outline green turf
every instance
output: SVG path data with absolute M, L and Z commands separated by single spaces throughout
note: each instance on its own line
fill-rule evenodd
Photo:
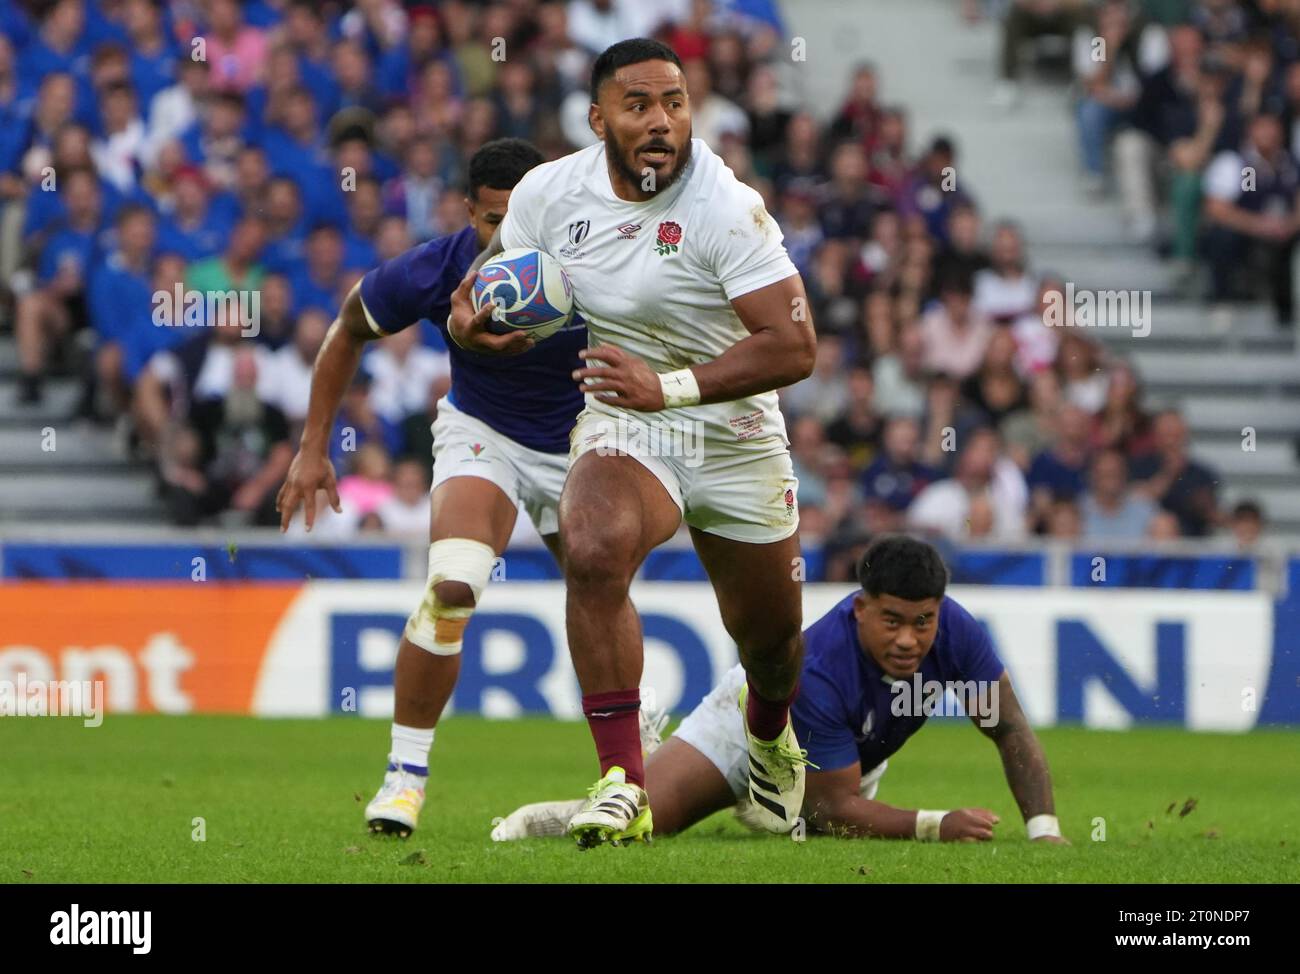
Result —
M 991 745 L 967 724 L 930 725 L 891 761 L 879 798 L 909 807 L 987 806 L 1004 818 L 994 843 L 966 846 L 811 837 L 805 842 L 746 833 L 726 813 L 654 845 L 580 852 L 564 839 L 495 844 L 487 837 L 493 819 L 525 801 L 579 796 L 596 773 L 587 729 L 577 722 L 448 719 L 439 732 L 423 826 L 409 841 L 365 835 L 361 809 L 380 783 L 388 723 L 341 718 L 318 721 L 271 721 L 218 717 L 111 716 L 96 730 L 69 718 L 0 720 L 0 882 L 583 882 L 587 881 L 716 882 L 1294 882 L 1300 879 L 1300 733 L 1285 730 L 1221 736 L 1155 728 L 1118 734 L 1053 728 L 1040 733 L 1054 771 L 1058 812 L 1072 848 L 1028 844 Z M 1105 819 L 1105 841 L 1091 840 L 1096 818 Z M 195 817 L 204 819 L 206 840 L 194 841 Z M 1196 804 L 1184 818 L 1178 814 L 1189 798 Z

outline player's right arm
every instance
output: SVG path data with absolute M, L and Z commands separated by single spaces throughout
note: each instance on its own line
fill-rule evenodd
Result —
M 861 768 L 856 762 L 849 766 L 830 771 L 811 771 L 807 772 L 804 810 L 810 825 L 818 831 L 855 837 L 916 838 L 918 811 L 899 808 L 860 796 Z M 947 811 L 940 823 L 939 837 L 941 841 L 986 841 L 993 838 L 993 828 L 999 817 L 987 809 L 965 808 Z
M 366 343 L 380 336 L 368 324 L 361 296 L 360 282 L 346 296 L 338 316 L 327 333 L 314 365 L 308 411 L 298 451 L 291 462 L 286 479 L 277 497 L 277 510 L 282 514 L 281 531 L 285 531 L 300 504 L 304 506 L 306 527 L 310 532 L 315 520 L 317 491 L 324 489 L 334 510 L 341 514 L 335 472 L 328 456 L 329 442 L 336 415 L 345 392 L 355 376 Z
M 535 345 L 535 339 L 520 330 L 504 335 L 493 334 L 486 329 L 491 318 L 492 306 L 488 303 L 476 313 L 471 300 L 473 283 L 482 265 L 505 249 L 501 241 L 501 228 L 504 223 L 497 226 L 488 245 L 475 259 L 451 296 L 451 310 L 446 323 L 449 336 L 460 348 L 487 354 L 513 355 L 526 351 Z

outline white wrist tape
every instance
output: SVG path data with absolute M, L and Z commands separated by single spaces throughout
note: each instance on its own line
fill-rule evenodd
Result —
M 915 838 L 919 841 L 938 841 L 940 837 L 940 828 L 943 818 L 948 814 L 948 810 L 918 810 L 916 819 Z
M 1061 833 L 1057 816 L 1048 814 L 1041 814 L 1033 817 L 1026 822 L 1026 829 L 1028 837 L 1031 841 L 1044 836 L 1060 837 Z
M 496 554 L 490 545 L 469 539 L 451 538 L 433 542 L 429 548 L 426 590 L 420 605 L 408 620 L 404 634 L 411 643 L 435 655 L 455 655 L 461 651 L 463 633 L 474 611 L 473 607 L 449 605 L 440 601 L 435 590 L 437 584 L 444 581 L 459 581 L 470 587 L 476 604 L 489 580 Z
M 451 316 L 449 313 L 446 323 L 446 329 L 448 337 L 452 343 L 464 350 L 468 350 L 457 340 L 451 325 Z
M 700 393 L 697 381 L 691 369 L 688 368 L 669 373 L 660 373 L 659 378 L 664 398 L 665 408 L 672 408 L 697 405 L 700 401 Z

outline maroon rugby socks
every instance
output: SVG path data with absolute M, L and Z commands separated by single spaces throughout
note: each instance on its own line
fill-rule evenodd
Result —
M 783 732 L 789 720 L 789 709 L 798 692 L 798 684 L 786 698 L 774 701 L 765 699 L 759 695 L 752 682 L 747 680 L 748 688 L 746 703 L 746 720 L 749 731 L 758 740 L 766 742 L 775 741 Z
M 644 769 L 639 726 L 640 688 L 632 688 L 582 696 L 583 713 L 586 717 L 597 749 L 602 777 L 614 766 L 623 767 L 627 782 L 644 787 Z

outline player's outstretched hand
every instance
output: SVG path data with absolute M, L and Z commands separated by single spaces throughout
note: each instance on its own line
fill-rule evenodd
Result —
M 581 350 L 578 354 L 585 360 L 598 360 L 606 365 L 589 365 L 573 372 L 573 378 L 578 382 L 580 391 L 594 394 L 597 399 L 638 411 L 659 411 L 665 407 L 663 388 L 658 375 L 644 360 L 615 346 L 603 345 L 598 348 Z M 596 380 L 589 383 L 583 381 L 589 378 Z
M 317 507 L 317 491 L 322 489 L 326 491 L 331 506 L 336 513 L 342 513 L 333 466 L 325 454 L 317 451 L 305 452 L 300 450 L 293 458 L 286 479 L 277 496 L 276 510 L 281 513 L 281 531 L 285 532 L 300 503 L 304 508 L 306 529 L 310 532 L 314 524 Z
M 513 331 L 508 334 L 499 335 L 488 331 L 488 324 L 495 308 L 489 303 L 475 313 L 471 297 L 473 283 L 477 275 L 476 270 L 470 270 L 451 295 L 451 311 L 447 320 L 447 327 L 453 341 L 463 349 L 489 354 L 502 355 L 516 355 L 531 349 L 537 343 L 533 337 L 522 331 Z
M 993 839 L 993 826 L 999 822 L 1000 818 L 990 810 L 979 808 L 966 808 L 950 811 L 944 817 L 940 825 L 940 841 L 962 841 L 966 842 L 987 841 Z

